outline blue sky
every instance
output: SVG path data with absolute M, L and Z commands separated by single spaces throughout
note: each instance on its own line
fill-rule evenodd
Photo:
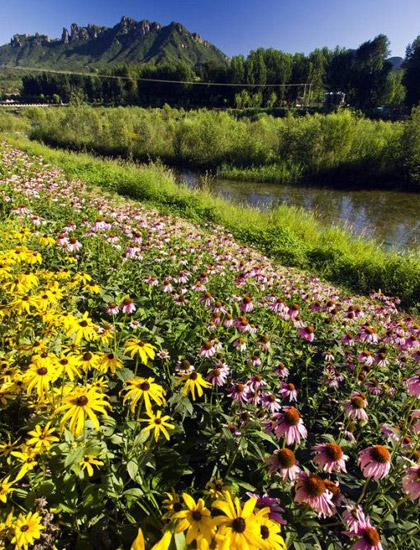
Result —
M 355 48 L 362 42 L 380 33 L 386 34 L 391 41 L 392 54 L 404 56 L 406 45 L 420 33 L 420 0 L 0 0 L 0 44 L 7 42 L 14 33 L 38 32 L 55 37 L 60 37 L 63 25 L 69 27 L 72 22 L 82 24 L 93 23 L 113 26 L 124 14 L 139 19 L 150 19 L 166 24 L 174 20 L 182 23 L 192 31 L 197 32 L 220 48 L 228 55 L 245 54 L 257 47 L 273 47 L 292 52 L 301 51 L 306 53 L 317 47 L 338 45 Z

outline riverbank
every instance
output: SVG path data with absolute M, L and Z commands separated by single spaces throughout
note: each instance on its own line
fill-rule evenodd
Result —
M 313 215 L 300 209 L 282 205 L 266 213 L 253 208 L 232 204 L 205 191 L 193 190 L 177 185 L 171 171 L 158 164 L 140 166 L 126 162 L 101 159 L 89 154 L 76 153 L 52 148 L 24 138 L 9 136 L 7 141 L 33 155 L 41 155 L 49 162 L 60 167 L 67 178 L 83 180 L 90 184 L 133 198 L 154 206 L 163 212 L 170 212 L 196 222 L 218 224 L 230 231 L 238 240 L 255 247 L 265 254 L 285 265 L 294 266 L 309 270 L 328 280 L 342 285 L 358 293 L 367 293 L 381 289 L 384 293 L 399 296 L 404 307 L 414 309 L 420 300 L 420 260 L 417 253 L 386 251 L 374 241 L 354 237 L 340 228 L 323 226 Z
M 239 118 L 225 112 L 207 110 L 187 111 L 165 107 L 161 109 L 144 109 L 137 107 L 103 108 L 83 105 L 56 109 L 26 109 L 20 115 L 28 125 L 29 134 L 32 138 L 57 146 L 138 160 L 159 160 L 173 166 L 185 166 L 206 169 L 228 171 L 237 178 L 286 183 L 306 181 L 321 181 L 328 185 L 379 186 L 418 190 L 420 186 L 420 107 L 406 122 L 389 122 L 367 119 L 350 111 L 342 111 L 326 115 L 316 114 L 299 117 L 291 115 L 283 118 L 276 118 L 263 114 L 254 120 Z

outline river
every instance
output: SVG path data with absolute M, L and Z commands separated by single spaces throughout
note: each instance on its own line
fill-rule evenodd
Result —
M 375 239 L 388 248 L 416 248 L 420 241 L 420 194 L 399 191 L 371 190 L 350 190 L 300 185 L 274 184 L 254 182 L 241 182 L 215 177 L 211 183 L 212 191 L 231 201 L 252 205 L 264 211 L 280 203 L 301 207 L 315 212 L 319 220 L 326 224 L 332 224 L 345 227 L 355 234 Z M 182 181 L 192 188 L 200 186 L 200 174 L 189 170 L 183 170 L 176 173 L 178 183 Z

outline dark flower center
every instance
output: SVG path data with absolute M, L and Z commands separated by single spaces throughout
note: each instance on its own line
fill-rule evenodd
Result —
M 88 398 L 85 396 L 83 395 L 74 400 L 74 404 L 77 406 L 83 407 L 87 405 L 88 401 Z
M 334 443 L 328 443 L 325 448 L 325 452 L 327 456 L 330 460 L 337 461 L 341 459 L 343 455 L 343 454 L 342 450 L 340 446 Z
M 240 517 L 236 518 L 232 521 L 232 530 L 238 533 L 242 533 L 245 531 L 246 527 L 246 523 L 244 518 Z
M 365 408 L 365 404 L 363 398 L 359 397 L 354 397 L 351 399 L 351 403 L 354 409 L 361 409 Z
M 202 519 L 202 515 L 200 511 L 199 510 L 195 510 L 192 512 L 192 516 L 193 520 L 198 522 Z
M 285 448 L 278 451 L 277 451 L 276 455 L 279 465 L 283 468 L 289 468 L 295 465 L 296 463 L 294 452 L 290 450 Z
M 363 538 L 366 543 L 375 546 L 380 542 L 380 537 L 377 530 L 373 527 L 366 527 L 364 530 L 363 534 Z
M 267 539 L 269 537 L 270 533 L 268 527 L 264 525 L 262 525 L 260 529 L 260 532 L 262 539 Z
M 141 390 L 146 391 L 148 391 L 150 388 L 150 384 L 146 381 L 144 382 L 139 386 Z
M 88 325 L 87 321 L 86 320 L 82 320 L 84 321 L 79 322 L 79 325 L 83 328 L 87 327 Z
M 319 476 L 315 475 L 310 475 L 305 481 L 305 488 L 308 494 L 312 497 L 319 497 L 325 492 L 326 488 L 324 481 Z
M 189 379 L 194 381 L 197 380 L 198 376 L 199 375 L 195 372 L 194 372 L 190 374 Z
M 390 461 L 391 457 L 389 451 L 384 447 L 380 445 L 376 445 L 374 446 L 373 446 L 370 452 L 372 459 L 382 464 L 384 464 Z
M 21 531 L 24 532 L 28 531 L 29 527 L 29 526 L 25 524 L 26 525 L 22 525 L 20 528 Z
M 291 407 L 286 411 L 284 413 L 284 421 L 290 426 L 294 426 L 298 424 L 300 419 L 300 415 L 296 408 L 295 407 Z
M 48 369 L 46 367 L 42 367 L 38 369 L 37 368 L 37 373 L 42 376 L 47 374 L 48 373 Z

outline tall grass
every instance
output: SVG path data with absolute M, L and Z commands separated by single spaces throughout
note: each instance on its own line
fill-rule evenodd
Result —
M 167 163 L 209 168 L 222 168 L 225 173 L 231 171 L 235 178 L 255 179 L 260 172 L 266 181 L 295 181 L 301 178 L 321 179 L 325 182 L 350 182 L 354 185 L 384 184 L 403 185 L 420 188 L 420 177 L 411 164 L 419 165 L 420 159 L 420 128 L 417 122 L 420 116 L 416 111 L 409 122 L 389 122 L 364 118 L 349 111 L 342 111 L 326 115 L 318 114 L 297 117 L 290 115 L 280 119 L 264 114 L 254 120 L 244 118 L 238 119 L 226 112 L 203 110 L 186 112 L 169 108 L 157 109 L 145 109 L 134 107 L 100 108 L 80 106 L 60 109 L 29 109 L 23 115 L 32 122 L 31 137 L 50 144 L 143 160 L 159 159 Z
M 140 166 L 127 162 L 101 159 L 91 155 L 54 149 L 26 139 L 8 137 L 9 141 L 32 154 L 41 155 L 48 161 L 62 168 L 68 178 L 81 179 L 89 183 L 150 204 L 161 210 L 177 214 L 197 222 L 209 222 L 222 225 L 243 242 L 255 246 L 264 253 L 286 265 L 296 266 L 312 270 L 321 276 L 361 293 L 380 289 L 386 293 L 400 296 L 404 307 L 415 307 L 420 300 L 420 257 L 414 253 L 386 251 L 373 241 L 353 237 L 347 232 L 337 227 L 325 227 L 313 215 L 298 208 L 282 205 L 266 213 L 252 208 L 235 205 L 212 195 L 208 191 L 192 190 L 176 184 L 171 171 L 158 164 Z

